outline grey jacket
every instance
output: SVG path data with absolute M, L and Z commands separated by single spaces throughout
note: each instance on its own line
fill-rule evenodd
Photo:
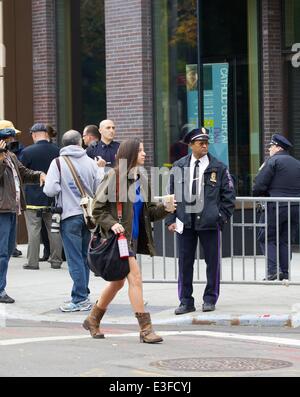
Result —
M 92 197 L 94 196 L 98 186 L 102 180 L 104 172 L 102 168 L 98 167 L 95 161 L 88 157 L 85 150 L 79 146 L 75 145 L 71 145 L 65 147 L 60 150 L 60 154 L 59 161 L 61 170 L 59 170 L 55 159 L 51 162 L 47 175 L 45 185 L 43 190 L 46 195 L 50 197 L 54 197 L 57 196 L 57 205 L 63 207 L 62 220 L 72 216 L 83 214 L 80 204 L 81 196 L 70 170 L 66 162 L 61 156 L 68 156 L 72 162 L 80 179 L 85 191 Z

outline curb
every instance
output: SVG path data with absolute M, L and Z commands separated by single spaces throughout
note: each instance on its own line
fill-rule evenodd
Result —
M 283 314 L 279 315 L 269 314 L 255 315 L 251 314 L 241 315 L 222 313 L 224 314 L 203 314 L 193 315 L 189 314 L 162 318 L 158 318 L 154 315 L 151 316 L 153 325 L 171 325 L 175 326 L 188 325 L 196 325 L 205 326 L 209 325 L 228 326 L 247 326 L 270 327 L 284 327 L 295 328 L 300 327 L 300 311 L 289 314 Z M 79 317 L 69 316 L 61 316 L 51 315 L 35 314 L 22 311 L 23 312 L 8 312 L 4 310 L 0 312 L 0 328 L 5 324 L 5 320 L 24 320 L 45 322 L 68 323 L 80 323 L 83 321 L 84 315 Z M 131 325 L 136 323 L 135 318 L 131 317 L 117 317 L 109 319 L 103 319 L 103 324 L 112 324 Z
M 192 325 L 211 325 L 234 326 L 253 326 L 276 327 L 287 327 L 296 328 L 300 326 L 300 312 L 294 314 L 272 315 L 268 314 L 258 315 L 235 315 L 225 314 L 213 315 L 183 316 L 179 318 L 172 318 L 157 320 L 153 319 L 153 324 L 158 325 L 185 325 L 183 324 Z

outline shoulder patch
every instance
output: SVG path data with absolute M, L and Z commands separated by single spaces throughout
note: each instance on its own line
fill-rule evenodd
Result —
M 233 189 L 234 187 L 233 181 L 228 169 L 226 169 L 226 175 L 228 179 L 228 184 L 230 189 Z

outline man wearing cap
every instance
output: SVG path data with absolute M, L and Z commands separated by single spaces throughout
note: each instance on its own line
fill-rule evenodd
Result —
M 261 167 L 254 181 L 253 192 L 253 196 L 288 197 L 300 197 L 300 161 L 291 156 L 288 151 L 292 146 L 290 141 L 280 134 L 273 134 L 269 148 L 270 157 L 264 163 Z M 276 204 L 271 202 L 267 206 L 267 229 L 268 237 L 267 241 L 268 251 L 268 273 L 265 280 L 278 280 L 289 279 L 288 228 L 288 204 L 283 202 L 279 204 L 279 217 L 278 221 L 279 227 L 279 267 L 277 270 L 277 254 L 276 237 L 277 233 L 276 226 Z M 299 216 L 298 208 L 299 204 L 292 202 L 290 208 L 291 240 L 297 229 Z M 265 228 L 260 228 L 258 237 L 263 253 L 265 253 Z M 264 214 L 262 214 L 261 222 L 264 222 Z
M 9 151 L 9 145 L 16 133 L 20 133 L 9 120 L 1 120 L 0 123 L 0 303 L 14 303 L 14 299 L 7 295 L 5 290 L 6 284 L 6 279 L 8 267 L 8 263 L 15 245 L 16 229 L 16 216 L 21 214 L 21 211 L 25 209 L 25 195 L 23 189 L 23 183 L 33 183 L 42 185 L 45 180 L 45 175 L 43 172 L 30 170 L 23 166 L 12 152 Z
M 52 215 L 50 211 L 51 206 L 55 204 L 53 199 L 46 196 L 43 192 L 43 188 L 36 185 L 28 185 L 25 187 L 26 201 L 26 206 L 25 217 L 28 234 L 28 246 L 27 255 L 28 263 L 23 266 L 24 269 L 35 270 L 39 269 L 40 238 L 43 218 L 48 233 L 50 244 L 50 256 L 49 261 L 51 264 L 51 268 L 57 269 L 61 268 L 62 260 L 61 256 L 62 252 L 62 241 L 59 233 L 50 233 Z M 31 127 L 30 131 L 34 144 L 26 147 L 23 151 L 20 159 L 24 166 L 32 170 L 41 170 L 47 173 L 52 160 L 59 156 L 59 148 L 53 143 L 49 141 L 47 126 L 42 123 L 36 123 Z
M 208 153 L 209 137 L 206 129 L 202 127 L 201 129 L 194 129 L 185 135 L 183 142 L 189 145 L 192 152 L 174 163 L 171 171 L 170 184 L 170 194 L 174 194 L 177 202 L 177 208 L 175 213 L 168 216 L 166 221 L 169 231 L 173 232 L 178 231 L 177 237 L 179 250 L 179 264 L 178 293 L 180 304 L 174 313 L 178 315 L 195 311 L 193 292 L 193 269 L 197 244 L 199 239 L 203 248 L 206 265 L 207 284 L 204 292 L 202 310 L 206 312 L 215 310 L 215 305 L 218 299 L 220 282 L 220 246 L 221 232 L 223 225 L 227 223 L 232 214 L 234 209 L 235 195 L 233 183 L 228 170 L 224 164 Z M 178 230 L 176 222 L 181 224 L 183 230 Z

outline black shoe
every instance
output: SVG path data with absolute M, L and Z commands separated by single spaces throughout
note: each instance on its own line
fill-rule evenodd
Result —
M 10 303 L 14 303 L 15 301 L 14 299 L 10 297 L 5 293 L 4 295 L 0 296 L 0 303 L 5 303 L 9 304 Z
M 202 306 L 202 311 L 205 312 L 214 311 L 215 309 L 215 304 L 204 302 Z
M 61 269 L 61 264 L 52 264 L 51 262 L 51 268 L 54 269 Z
M 32 265 L 25 264 L 24 266 L 23 264 L 23 269 L 32 270 L 39 270 L 39 266 L 30 266 Z
M 44 262 L 48 261 L 49 257 L 50 256 L 44 256 L 40 258 L 39 257 L 39 262 Z
M 184 314 L 191 312 L 194 312 L 196 310 L 194 306 L 190 306 L 182 304 L 181 303 L 179 307 L 175 309 L 175 315 L 179 315 Z
M 12 257 L 18 257 L 22 255 L 22 252 L 16 248 L 15 248 L 12 254 Z
M 264 278 L 263 281 L 273 281 L 277 280 L 277 274 L 271 274 L 273 275 L 268 275 L 267 278 Z
M 286 272 L 280 272 L 279 275 L 279 279 L 280 281 L 284 280 L 288 280 L 289 278 L 289 274 Z

